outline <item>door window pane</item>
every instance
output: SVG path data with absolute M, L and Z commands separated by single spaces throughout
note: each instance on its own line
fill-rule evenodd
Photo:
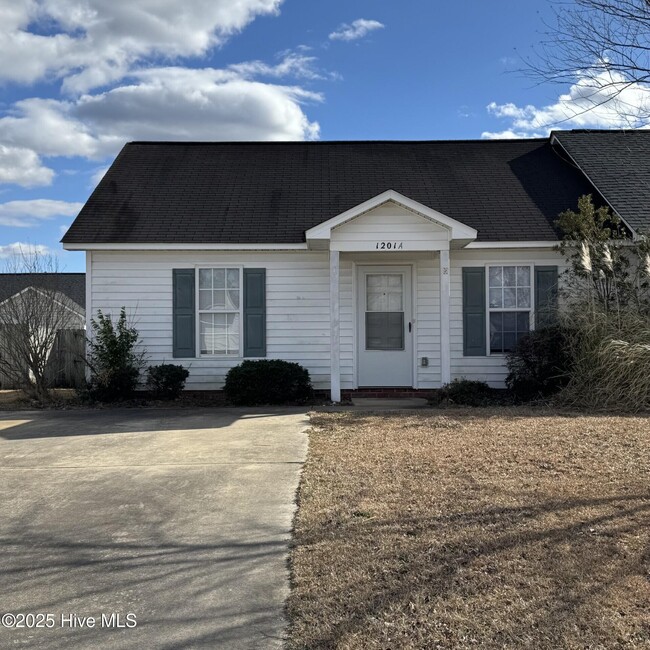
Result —
M 399 312 L 403 311 L 403 279 L 401 274 L 368 274 L 366 277 L 366 311 L 371 312 Z
M 366 350 L 404 350 L 404 316 L 403 312 L 366 312 Z

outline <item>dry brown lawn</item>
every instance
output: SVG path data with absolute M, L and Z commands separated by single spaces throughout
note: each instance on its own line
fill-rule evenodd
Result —
M 292 561 L 292 591 L 288 605 L 291 648 L 399 649 L 462 648 L 601 649 L 650 647 L 650 418 L 562 415 L 540 411 L 475 409 L 381 414 L 333 413 L 313 414 L 309 456 L 300 487 Z

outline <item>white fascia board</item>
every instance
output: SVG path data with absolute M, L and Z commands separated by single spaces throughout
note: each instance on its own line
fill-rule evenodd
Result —
M 268 251 L 304 250 L 308 249 L 307 243 L 281 243 L 277 244 L 265 243 L 254 244 L 208 243 L 78 243 L 63 243 L 64 250 L 135 250 L 140 251 L 189 250 L 221 250 L 226 251 L 233 250 L 237 251 L 250 250 Z
M 532 248 L 553 248 L 561 243 L 558 239 L 557 241 L 475 241 L 471 242 L 464 247 L 464 249 L 509 249 Z
M 331 230 L 388 202 L 393 202 L 406 208 L 444 227 L 450 231 L 450 239 L 457 239 L 474 240 L 478 234 L 476 230 L 431 208 L 409 198 L 393 190 L 388 190 L 316 226 L 306 231 L 306 240 L 321 239 L 330 239 Z

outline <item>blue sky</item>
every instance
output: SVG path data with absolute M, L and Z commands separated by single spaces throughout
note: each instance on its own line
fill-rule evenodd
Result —
M 0 8 L 0 93 L 0 265 L 20 246 L 55 253 L 66 271 L 84 270 L 83 254 L 63 252 L 58 241 L 124 142 L 136 139 L 327 139 L 449 139 L 541 136 L 557 125 L 561 128 L 623 126 L 607 109 L 583 114 L 580 75 L 573 86 L 537 85 L 516 71 L 554 17 L 549 0 L 458 0 L 452 4 L 428 0 L 327 0 L 134 0 L 128 4 L 109 0 L 25 0 Z

